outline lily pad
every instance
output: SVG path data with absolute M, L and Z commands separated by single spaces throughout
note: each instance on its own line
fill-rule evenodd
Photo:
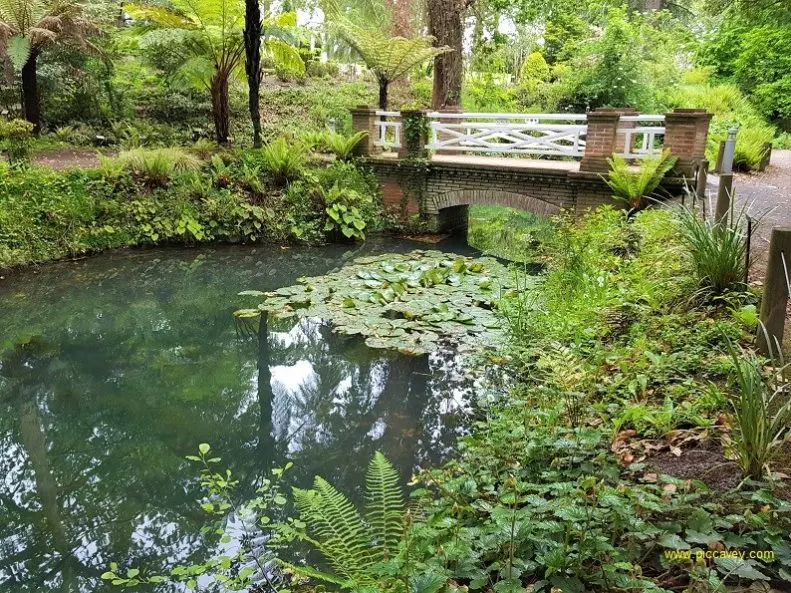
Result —
M 450 257 L 443 252 L 417 250 L 407 254 L 388 254 L 357 259 L 338 270 L 324 276 L 299 279 L 298 284 L 272 292 L 246 291 L 242 294 L 249 296 L 265 296 L 258 308 L 278 316 L 317 317 L 333 324 L 335 332 L 346 335 L 363 335 L 369 347 L 387 349 L 416 355 L 434 351 L 443 340 L 451 340 L 461 350 L 473 351 L 495 345 L 503 336 L 495 296 L 518 289 L 509 270 L 494 258 Z M 238 317 L 255 316 L 255 308 L 238 311 Z M 519 288 L 530 285 L 522 277 Z

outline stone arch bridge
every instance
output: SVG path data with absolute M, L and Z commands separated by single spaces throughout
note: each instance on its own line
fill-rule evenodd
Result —
M 604 181 L 609 165 L 606 159 L 618 153 L 636 164 L 640 159 L 666 151 L 677 158 L 675 168 L 662 182 L 661 194 L 672 196 L 683 194 L 686 187 L 705 187 L 707 165 L 704 155 L 710 115 L 700 110 L 678 110 L 662 116 L 644 116 L 629 110 L 599 110 L 583 115 L 549 114 L 470 114 L 462 113 L 384 112 L 362 107 L 353 111 L 354 129 L 367 131 L 368 135 L 359 148 L 360 154 L 378 177 L 386 206 L 405 214 L 421 213 L 441 232 L 466 230 L 468 207 L 473 204 L 496 204 L 529 211 L 541 217 L 553 216 L 563 210 L 579 215 L 586 209 L 613 203 L 611 190 Z M 424 133 L 407 149 L 410 117 Z

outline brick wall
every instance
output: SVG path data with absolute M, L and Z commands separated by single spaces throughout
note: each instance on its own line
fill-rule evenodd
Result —
M 367 161 L 380 181 L 385 205 L 395 211 L 400 210 L 405 185 L 409 194 L 408 211 L 410 215 L 420 212 L 437 222 L 439 230 L 452 230 L 461 226 L 461 217 L 466 217 L 466 206 L 472 204 L 496 204 L 526 210 L 543 217 L 555 216 L 563 209 L 580 216 L 585 210 L 607 204 L 618 205 L 611 197 L 612 193 L 598 172 L 535 167 L 527 168 L 506 168 L 481 164 L 454 164 L 442 162 L 419 163 L 383 158 L 372 158 Z M 671 196 L 683 193 L 683 179 L 666 178 L 662 186 Z

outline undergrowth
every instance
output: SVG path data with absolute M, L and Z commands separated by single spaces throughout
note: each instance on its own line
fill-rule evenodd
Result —
M 214 155 L 209 163 L 178 149 L 136 150 L 122 153 L 119 158 L 104 160 L 100 168 L 93 170 L 56 171 L 34 167 L 23 169 L 4 166 L 0 176 L 0 269 L 63 258 L 115 247 L 174 243 L 191 244 L 214 242 L 319 242 L 336 238 L 334 232 L 324 231 L 331 218 L 323 195 L 331 190 L 363 198 L 366 206 L 357 210 L 351 225 L 372 230 L 381 229 L 378 186 L 370 174 L 350 162 L 310 165 L 303 159 L 289 159 L 285 166 L 264 151 L 228 152 Z M 362 232 L 350 236 L 362 238 Z

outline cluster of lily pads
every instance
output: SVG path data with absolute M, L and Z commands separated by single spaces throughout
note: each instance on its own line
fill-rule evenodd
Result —
M 334 331 L 346 335 L 361 335 L 369 347 L 394 350 L 413 355 L 433 352 L 442 341 L 451 342 L 460 352 L 495 344 L 502 333 L 501 321 L 496 310 L 498 300 L 515 288 L 511 272 L 497 260 L 487 257 L 474 258 L 450 255 L 439 251 L 416 250 L 407 254 L 390 254 L 360 258 L 335 272 L 319 277 L 299 278 L 298 284 L 269 292 L 243 291 L 239 296 L 261 296 L 266 298 L 257 308 L 235 311 L 238 318 L 258 317 L 265 310 L 270 318 L 299 317 L 318 318 L 333 324 Z

